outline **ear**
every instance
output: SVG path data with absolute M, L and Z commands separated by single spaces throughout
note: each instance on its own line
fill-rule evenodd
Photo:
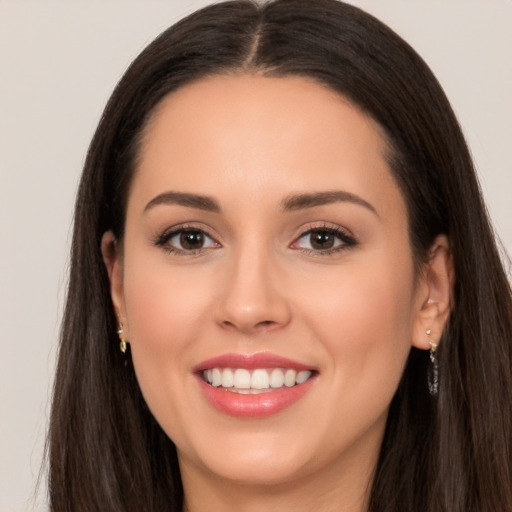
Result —
M 111 298 L 117 318 L 118 322 L 122 324 L 123 334 L 123 339 L 129 341 L 129 336 L 124 297 L 123 282 L 123 275 L 122 256 L 121 249 L 112 231 L 108 231 L 103 234 L 101 245 L 101 249 L 103 258 L 107 271 L 110 283 L 110 290 Z
M 417 348 L 426 350 L 430 349 L 430 343 L 438 344 L 453 306 L 453 291 L 455 276 L 452 257 L 448 239 L 445 235 L 438 235 L 434 241 L 429 252 L 429 258 L 422 271 L 417 284 L 417 306 L 412 335 L 412 345 Z

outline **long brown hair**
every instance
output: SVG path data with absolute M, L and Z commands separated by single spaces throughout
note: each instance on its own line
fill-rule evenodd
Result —
M 144 126 L 161 99 L 183 85 L 212 74 L 256 73 L 280 77 L 295 75 L 309 77 L 347 97 L 381 125 L 388 142 L 390 167 L 408 206 L 410 240 L 418 268 L 424 262 L 434 237 L 442 232 L 449 237 L 456 275 L 453 310 L 439 349 L 439 395 L 431 398 L 427 389 L 428 353 L 412 349 L 398 390 L 391 403 L 385 435 L 370 494 L 370 512 L 503 512 L 512 510 L 512 294 L 498 254 L 467 146 L 451 107 L 433 74 L 414 50 L 385 25 L 359 9 L 334 0 L 277 0 L 262 4 L 239 0 L 212 5 L 191 15 L 164 32 L 142 52 L 126 72 L 109 101 L 88 152 L 76 205 L 70 276 L 55 386 L 49 436 L 49 492 L 52 512 L 181 511 L 182 489 L 175 447 L 150 414 L 139 389 L 130 358 L 119 353 L 114 312 L 110 298 L 108 279 L 100 251 L 101 236 L 109 229 L 122 241 L 125 206 Z

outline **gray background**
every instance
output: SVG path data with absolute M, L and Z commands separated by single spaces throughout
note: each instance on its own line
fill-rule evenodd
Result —
M 0 512 L 45 511 L 44 489 L 37 497 L 34 489 L 41 462 L 48 412 L 60 317 L 65 293 L 67 261 L 74 196 L 86 149 L 107 98 L 127 65 L 152 38 L 181 16 L 208 2 L 204 0 L 144 1 L 0 0 Z M 512 253 L 512 6 L 511 0 L 370 0 L 354 2 L 380 17 L 408 40 L 433 68 L 453 104 L 473 152 L 492 219 L 508 253 Z

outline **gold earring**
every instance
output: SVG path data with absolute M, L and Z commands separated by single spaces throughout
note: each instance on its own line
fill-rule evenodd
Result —
M 439 377 L 438 362 L 436 356 L 437 344 L 429 340 L 430 348 L 430 355 L 429 355 L 431 363 L 427 373 L 428 388 L 431 395 L 435 397 L 438 393 L 439 387 Z M 426 333 L 427 337 L 430 337 L 431 333 L 431 330 L 427 328 Z
M 123 339 L 122 335 L 123 333 L 123 324 L 120 322 L 119 321 L 117 333 L 119 337 L 120 341 L 120 349 L 123 354 L 125 354 L 127 349 L 127 341 Z

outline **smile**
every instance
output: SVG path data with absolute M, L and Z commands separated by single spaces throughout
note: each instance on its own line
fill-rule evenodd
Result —
M 254 354 L 226 354 L 204 361 L 193 368 L 202 395 L 214 409 L 223 414 L 247 419 L 268 417 L 292 406 L 313 388 L 319 377 L 319 372 L 317 368 L 274 354 L 263 352 Z
M 298 371 L 291 368 L 277 368 L 257 369 L 251 370 L 244 368 L 223 368 L 216 367 L 202 371 L 203 380 L 215 388 L 222 388 L 227 391 L 243 394 L 256 394 L 269 392 L 285 388 L 288 388 L 305 383 L 312 375 L 312 371 L 308 370 L 302 370 Z

